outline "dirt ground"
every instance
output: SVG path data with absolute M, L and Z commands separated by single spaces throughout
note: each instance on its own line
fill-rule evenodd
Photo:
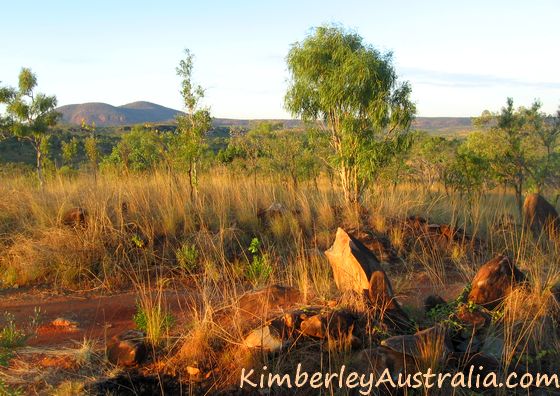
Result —
M 108 340 L 115 335 L 134 327 L 133 316 L 136 310 L 137 293 L 129 292 L 102 296 L 91 293 L 81 293 L 62 295 L 34 289 L 23 290 L 13 289 L 0 292 L 0 313 L 7 312 L 14 315 L 17 327 L 25 327 L 34 315 L 36 308 L 40 310 L 40 324 L 35 335 L 31 336 L 27 341 L 26 346 L 71 346 L 86 339 Z M 165 298 L 174 316 L 183 317 L 188 303 L 186 292 L 168 291 Z M 69 323 L 74 322 L 75 326 L 65 324 L 63 320 L 61 324 L 53 323 L 58 318 L 66 319 Z
M 104 360 L 104 349 L 108 341 L 114 336 L 135 327 L 133 320 L 138 295 L 131 291 L 107 295 L 100 295 L 96 292 L 59 294 L 46 290 L 32 288 L 20 289 L 0 290 L 0 321 L 4 320 L 3 313 L 8 312 L 14 316 L 18 329 L 28 326 L 37 309 L 40 309 L 40 321 L 35 333 L 28 338 L 24 347 L 17 348 L 8 368 L 0 368 L 0 379 L 24 390 L 24 394 L 49 394 L 65 381 L 72 380 L 84 383 L 107 373 L 111 368 Z M 434 287 L 424 273 L 417 273 L 412 281 L 401 284 L 398 293 L 398 300 L 417 314 L 423 311 L 423 300 L 430 294 L 437 293 L 448 301 L 456 298 L 465 284 L 457 280 L 441 287 Z M 175 319 L 175 332 L 188 322 L 195 292 L 185 287 L 182 291 L 170 290 L 165 293 L 165 299 Z M 99 358 L 98 367 L 77 367 L 73 361 L 75 353 L 85 341 L 94 342 Z

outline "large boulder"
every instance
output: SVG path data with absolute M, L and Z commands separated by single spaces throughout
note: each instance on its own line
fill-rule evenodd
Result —
M 379 274 L 382 279 L 387 280 L 380 285 L 385 289 L 373 291 L 376 294 L 381 294 L 386 296 L 390 300 L 393 296 L 393 291 L 385 273 L 382 268 L 379 261 L 375 255 L 364 246 L 361 242 L 345 232 L 342 228 L 338 228 L 335 240 L 333 244 L 325 253 L 326 256 L 332 268 L 336 285 L 341 292 L 354 292 L 360 295 L 367 294 L 370 288 L 370 280 L 374 274 Z
M 559 216 L 556 210 L 545 198 L 538 194 L 534 193 L 526 196 L 523 207 L 523 214 L 525 225 L 530 228 L 534 235 L 537 236 L 544 231 L 549 232 L 560 232 L 560 221 Z
M 394 295 L 391 284 L 377 257 L 358 240 L 340 228 L 338 228 L 334 243 L 325 253 L 328 260 L 332 267 L 336 285 L 341 292 L 352 292 L 364 297 L 371 308 L 375 309 L 380 315 L 382 320 L 392 328 L 401 332 L 409 332 L 413 327 L 411 321 L 401 308 Z
M 515 285 L 525 280 L 524 274 L 516 267 L 511 259 L 504 255 L 499 255 L 486 263 L 481 267 L 473 279 L 470 292 L 468 296 L 468 301 L 481 305 L 488 309 L 493 309 L 502 301 Z

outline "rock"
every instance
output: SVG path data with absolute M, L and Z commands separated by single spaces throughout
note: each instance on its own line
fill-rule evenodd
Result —
M 239 310 L 242 317 L 247 320 L 257 319 L 262 321 L 269 318 L 279 311 L 292 307 L 301 301 L 302 297 L 301 293 L 295 288 L 278 285 L 272 285 L 259 290 L 250 292 L 242 296 L 239 300 Z
M 274 327 L 270 325 L 267 325 L 260 328 L 254 330 L 247 336 L 243 342 L 243 344 L 249 348 L 254 349 L 260 349 L 267 352 L 275 352 L 280 350 L 284 345 L 284 341 L 280 332 Z
M 426 313 L 430 312 L 433 309 L 439 306 L 443 306 L 447 304 L 446 302 L 441 296 L 437 295 L 430 295 L 425 298 L 424 303 L 424 309 Z
M 282 316 L 283 323 L 286 328 L 290 332 L 301 329 L 301 323 L 311 317 L 320 314 L 323 307 L 305 307 L 305 308 L 293 310 L 284 314 L 283 318 Z
M 144 335 L 142 332 L 135 330 L 130 330 L 113 337 L 110 341 L 107 347 L 107 356 L 109 361 L 114 364 L 120 366 L 134 366 L 142 363 L 147 358 L 147 348 L 144 339 Z
M 396 250 L 392 245 L 390 241 L 387 237 L 374 234 L 373 232 L 361 231 L 356 230 L 350 233 L 363 244 L 367 248 L 375 254 L 382 262 L 393 264 L 402 262 Z
M 479 269 L 472 282 L 472 287 L 468 297 L 468 301 L 481 305 L 488 309 L 492 309 L 496 307 L 516 284 L 524 281 L 525 277 L 523 273 L 515 266 L 510 258 L 504 255 L 500 255 L 486 263 Z
M 404 225 L 416 232 L 424 232 L 428 225 L 428 220 L 422 217 L 417 215 L 414 215 L 409 217 L 404 221 Z
M 441 224 L 439 227 L 439 233 L 449 242 L 464 242 L 470 238 L 462 228 L 455 227 L 447 224 Z
M 501 367 L 500 360 L 480 352 L 471 354 L 467 353 L 462 353 L 454 352 L 448 358 L 448 367 L 455 367 L 460 371 L 464 373 L 466 377 L 468 377 L 471 366 L 474 368 L 474 372 L 478 375 L 480 374 L 480 378 L 483 378 L 489 374 L 493 373 L 499 376 Z M 520 373 L 518 377 L 519 378 L 524 373 Z M 474 389 L 479 389 L 475 386 L 473 386 Z M 473 385 L 476 385 L 475 381 L 473 381 Z
M 63 214 L 62 219 L 62 224 L 66 226 L 75 227 L 81 227 L 85 226 L 87 222 L 87 218 L 88 214 L 86 210 L 80 207 L 76 207 L 68 210 Z
M 455 316 L 459 322 L 470 327 L 475 330 L 480 329 L 490 324 L 491 318 L 489 314 L 488 314 L 478 307 L 473 309 L 462 303 L 457 309 L 455 313 Z
M 503 356 L 504 344 L 504 340 L 501 338 L 493 336 L 486 336 L 482 346 L 480 352 L 484 354 L 492 357 L 499 361 Z
M 296 216 L 302 213 L 299 209 L 288 210 L 285 206 L 277 202 L 273 202 L 268 208 L 264 209 L 259 209 L 257 212 L 257 217 L 261 222 L 266 223 L 290 213 Z
M 354 328 L 354 325 L 358 318 L 349 311 L 343 310 L 338 310 L 312 316 L 302 321 L 300 326 L 300 330 L 302 334 L 313 337 L 322 339 L 327 338 L 339 339 L 351 335 Z
M 370 251 L 359 241 L 338 227 L 335 241 L 325 254 L 333 270 L 336 285 L 341 292 L 353 292 L 366 298 L 369 305 L 380 313 L 384 320 L 388 320 L 393 328 L 406 333 L 412 328 L 412 323 L 395 298 L 390 282 L 375 255 Z
M 55 319 L 51 322 L 52 327 L 53 326 L 58 327 L 62 327 L 77 328 L 78 326 L 78 322 L 66 318 L 60 317 Z
M 454 314 L 454 320 L 462 325 L 453 333 L 453 343 L 457 351 L 468 353 L 476 353 L 480 351 L 484 343 L 486 335 L 485 329 L 491 324 L 491 318 L 486 309 L 480 306 L 473 306 L 465 304 L 459 305 Z
M 373 308 L 378 311 L 380 321 L 391 329 L 399 334 L 414 332 L 415 326 L 406 313 L 402 309 L 396 298 L 392 294 L 392 289 L 388 279 L 384 272 L 375 271 L 371 277 L 370 282 L 370 286 L 368 292 L 369 301 Z
M 535 194 L 529 194 L 525 199 L 523 207 L 523 216 L 525 225 L 530 228 L 534 235 L 537 237 L 544 231 L 560 232 L 560 220 L 556 210 L 545 198 L 538 194 L 534 193 Z
M 191 366 L 187 366 L 186 369 L 186 371 L 189 376 L 189 380 L 194 381 L 200 381 L 202 377 L 202 373 L 200 369 L 197 367 Z
M 350 370 L 360 373 L 373 373 L 375 381 L 380 378 L 383 372 L 387 369 L 395 381 L 401 373 L 405 376 L 408 368 L 409 372 L 414 372 L 415 365 L 413 359 L 407 356 L 386 347 L 380 346 L 375 348 L 365 349 L 355 354 L 350 361 L 349 366 Z M 383 383 L 379 389 L 383 395 L 388 394 L 394 394 L 395 389 L 387 387 Z
M 338 228 L 335 241 L 325 254 L 332 268 L 337 288 L 342 292 L 352 291 L 360 295 L 367 293 L 370 288 L 370 279 L 375 272 L 380 273 L 382 278 L 387 278 L 378 260 L 373 253 L 366 248 L 361 242 L 351 236 L 342 229 Z M 379 291 L 391 298 L 393 294 L 388 279 L 384 284 L 388 289 Z
M 443 326 L 435 326 L 418 332 L 413 335 L 405 335 L 389 337 L 381 342 L 381 345 L 386 347 L 394 351 L 411 357 L 416 359 L 420 359 L 426 357 L 426 351 L 438 354 L 437 358 L 443 360 L 450 353 L 454 351 L 454 349 L 446 329 Z
M 257 212 L 257 217 L 262 221 L 267 221 L 274 218 L 279 217 L 280 217 L 287 212 L 287 209 L 281 204 L 277 202 L 273 202 L 268 208 L 264 209 L 259 209 Z

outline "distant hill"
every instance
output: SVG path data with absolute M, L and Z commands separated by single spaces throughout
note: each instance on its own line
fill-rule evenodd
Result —
M 179 111 L 149 102 L 139 101 L 116 107 L 105 103 L 87 103 L 62 106 L 56 110 L 62 114 L 62 119 L 63 123 L 78 125 L 82 124 L 82 120 L 90 124 L 94 122 L 99 126 L 117 126 L 130 125 L 142 123 L 161 123 L 172 122 Z
M 57 109 L 62 115 L 63 124 L 80 125 L 84 119 L 87 123 L 95 122 L 99 126 L 121 126 L 148 123 L 162 124 L 167 123 L 172 123 L 180 111 L 149 102 L 139 101 L 120 106 L 114 106 L 104 103 L 89 103 L 66 105 Z M 413 128 L 439 134 L 451 134 L 469 131 L 472 127 L 471 117 L 417 117 Z M 214 127 L 227 127 L 234 126 L 247 127 L 256 120 L 216 118 L 213 121 Z M 298 127 L 301 121 L 290 119 L 268 120 L 269 121 L 283 122 L 286 128 Z

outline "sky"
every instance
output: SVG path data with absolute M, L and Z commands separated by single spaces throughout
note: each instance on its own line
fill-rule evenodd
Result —
M 37 74 L 40 92 L 57 95 L 59 105 L 88 102 L 102 102 L 118 105 L 144 100 L 181 110 L 180 81 L 174 70 L 182 57 L 184 48 L 189 48 L 194 55 L 194 80 L 206 90 L 204 103 L 215 117 L 242 118 L 290 118 L 283 105 L 289 78 L 285 58 L 292 44 L 305 38 L 315 26 L 334 23 L 356 31 L 366 42 L 383 51 L 393 51 L 394 64 L 400 79 L 409 81 L 412 86 L 412 99 L 417 104 L 418 116 L 477 116 L 484 110 L 499 110 L 511 95 L 517 105 L 530 105 L 536 98 L 541 101 L 545 112 L 554 113 L 560 105 L 560 54 L 558 50 L 560 1 L 553 0 L 517 1 L 429 1 L 354 1 L 306 0 L 260 1 L 104 1 L 26 1 L 0 0 L 3 17 L 0 28 L 0 84 L 16 85 L 20 67 L 29 67 Z

